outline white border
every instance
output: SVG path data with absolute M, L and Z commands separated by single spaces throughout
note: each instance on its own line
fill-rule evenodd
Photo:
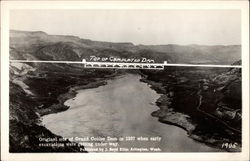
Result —
M 249 13 L 248 1 L 174 1 L 98 1 L 7 1 L 2 1 L 1 5 L 1 82 L 1 154 L 2 160 L 227 160 L 225 161 L 234 160 L 249 160 L 249 17 L 248 13 Z M 121 153 L 90 153 L 86 154 L 78 153 L 25 153 L 17 154 L 8 152 L 9 148 L 9 138 L 8 134 L 9 130 L 9 57 L 9 11 L 13 9 L 240 9 L 242 14 L 242 69 L 243 109 L 243 131 L 242 135 L 243 141 L 242 148 L 242 152 L 238 153 Z

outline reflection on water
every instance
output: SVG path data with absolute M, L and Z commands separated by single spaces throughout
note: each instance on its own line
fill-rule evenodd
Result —
M 136 141 L 132 142 L 119 142 L 120 147 L 159 147 L 164 152 L 175 152 L 198 151 L 217 151 L 217 149 L 210 148 L 203 144 L 194 141 L 188 137 L 185 131 L 177 127 L 161 123 L 156 120 L 158 119 L 153 117 L 149 114 L 159 108 L 154 103 L 159 96 L 154 90 L 150 89 L 148 85 L 139 81 L 140 77 L 139 75 L 128 74 L 109 81 L 107 85 L 91 89 L 79 90 L 76 97 L 65 102 L 66 105 L 70 106 L 69 110 L 55 114 L 51 114 L 43 117 L 43 124 L 54 133 L 66 137 L 104 136 L 103 137 L 109 136 L 113 137 L 128 136 L 144 136 L 153 137 L 158 136 L 162 138 L 160 142 L 141 142 Z

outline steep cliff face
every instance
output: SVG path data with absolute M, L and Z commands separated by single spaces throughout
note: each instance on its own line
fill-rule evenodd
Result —
M 207 85 L 203 83 L 203 87 L 203 89 L 201 93 L 203 96 L 203 100 L 204 100 L 201 105 L 201 109 L 210 113 L 217 118 L 223 122 L 227 125 L 231 127 L 233 131 L 239 134 L 241 133 L 241 126 L 242 116 L 241 118 L 242 111 L 241 106 L 242 108 L 242 90 L 241 69 L 240 69 L 234 68 L 236 69 L 230 69 L 227 71 L 217 76 L 210 81 Z M 214 105 L 214 107 L 211 107 L 211 103 L 210 102 L 206 102 L 208 96 L 211 99 L 213 99 Z M 204 88 L 206 85 L 208 87 Z
M 66 147 L 65 144 L 70 142 L 68 140 L 60 141 L 55 142 L 64 145 L 65 147 L 43 147 L 39 144 L 47 142 L 39 141 L 39 139 L 44 138 L 57 138 L 58 141 L 61 137 L 56 135 L 52 133 L 40 124 L 40 116 L 38 108 L 36 108 L 40 106 L 40 102 L 32 98 L 38 95 L 32 95 L 28 92 L 23 89 L 20 85 L 14 82 L 10 81 L 10 104 L 9 108 L 10 112 L 9 124 L 10 128 L 9 135 L 10 143 L 10 147 L 9 151 L 12 152 L 69 152 L 80 151 L 80 148 L 84 149 L 84 147 Z

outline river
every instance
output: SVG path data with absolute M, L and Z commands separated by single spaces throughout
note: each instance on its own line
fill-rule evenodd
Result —
M 140 82 L 140 76 L 133 74 L 126 74 L 107 81 L 107 85 L 101 86 L 97 88 L 87 89 L 77 91 L 78 93 L 75 97 L 66 101 L 65 104 L 71 107 L 67 110 L 59 113 L 46 115 L 42 118 L 42 124 L 54 133 L 66 137 L 89 137 L 93 136 L 98 137 L 123 137 L 127 136 L 144 137 L 156 137 L 162 139 L 159 141 L 124 141 L 118 142 L 120 147 L 131 148 L 129 147 L 142 148 L 149 148 L 153 147 L 164 152 L 213 152 L 219 150 L 206 146 L 207 145 L 195 141 L 188 137 L 186 131 L 178 127 L 158 122 L 157 118 L 151 116 L 152 112 L 158 109 L 155 102 L 160 96 L 145 83 Z M 89 145 L 85 145 L 86 148 Z

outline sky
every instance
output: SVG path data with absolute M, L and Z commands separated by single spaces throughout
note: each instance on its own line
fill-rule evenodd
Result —
M 213 45 L 235 45 L 241 44 L 241 25 L 240 10 L 228 10 L 223 9 L 219 10 L 155 10 L 86 10 L 63 10 L 12 10 L 10 13 L 10 29 L 29 31 L 43 31 L 52 35 L 71 35 L 78 36 L 81 38 L 100 41 L 117 42 L 131 42 L 137 45 L 140 44 L 148 45 L 171 44 L 187 45 L 190 44 Z

